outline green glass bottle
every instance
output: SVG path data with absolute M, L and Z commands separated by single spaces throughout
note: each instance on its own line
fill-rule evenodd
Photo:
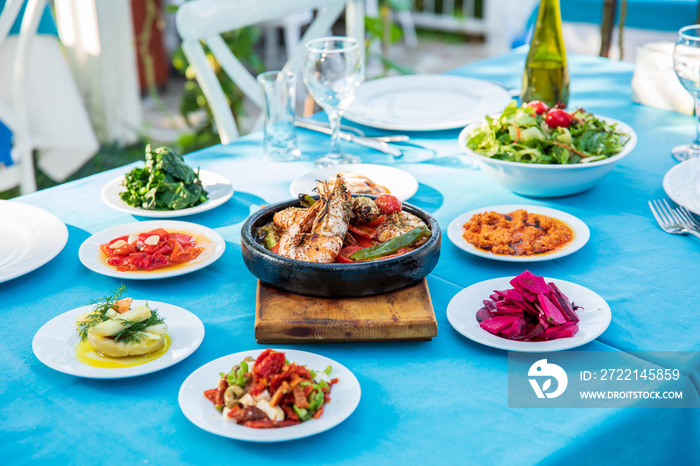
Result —
M 569 92 L 569 77 L 566 54 L 561 27 L 560 0 L 540 0 L 539 10 L 523 75 L 521 102 L 528 102 L 536 100 L 542 101 L 551 107 L 560 102 L 568 106 Z

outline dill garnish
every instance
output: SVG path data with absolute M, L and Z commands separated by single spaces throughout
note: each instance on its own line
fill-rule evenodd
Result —
M 164 323 L 164 321 L 158 314 L 157 310 L 149 308 L 151 315 L 148 319 L 140 322 L 134 323 L 129 327 L 122 330 L 113 336 L 115 341 L 125 343 L 137 343 L 141 341 L 145 329 L 150 326 Z M 147 308 L 148 304 L 146 304 Z
M 121 296 L 126 290 L 125 286 L 122 283 L 119 288 L 115 290 L 111 296 L 108 296 L 99 300 L 91 300 L 89 304 L 95 306 L 94 310 L 84 316 L 82 320 L 76 322 L 77 331 L 80 337 L 81 341 L 86 341 L 88 334 L 88 330 L 98 324 L 108 319 L 105 315 L 110 309 L 115 309 L 115 302 L 119 300 Z

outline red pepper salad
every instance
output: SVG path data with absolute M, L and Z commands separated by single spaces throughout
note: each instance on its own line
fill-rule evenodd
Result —
M 211 401 L 222 413 L 224 419 L 252 428 L 275 428 L 295 425 L 313 418 L 318 418 L 323 414 L 324 404 L 330 402 L 331 387 L 338 382 L 338 378 L 330 379 L 331 366 L 318 373 L 296 364 L 287 361 L 284 353 L 266 349 L 254 360 L 249 357 L 231 369 L 230 373 L 221 373 L 218 387 L 204 391 L 204 396 Z
M 194 259 L 203 251 L 203 247 L 198 247 L 193 236 L 182 233 L 170 233 L 161 228 L 146 232 L 122 236 L 100 245 L 100 249 L 107 256 L 106 263 L 115 267 L 119 271 L 130 271 L 141 270 L 150 271 L 188 262 Z

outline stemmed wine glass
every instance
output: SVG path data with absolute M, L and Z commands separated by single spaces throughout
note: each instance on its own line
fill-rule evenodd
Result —
M 302 72 L 303 80 L 311 96 L 324 110 L 328 117 L 332 133 L 331 138 L 331 145 L 329 153 L 315 161 L 316 165 L 320 167 L 345 163 L 358 163 L 362 160 L 357 156 L 342 153 L 340 146 L 339 135 L 340 124 L 343 112 L 348 108 L 355 98 L 356 91 L 364 79 L 364 64 L 360 46 L 356 40 L 348 37 L 324 37 L 307 42 Z
M 692 96 L 694 101 L 696 128 L 696 139 L 690 144 L 677 146 L 672 149 L 672 155 L 676 160 L 681 161 L 700 156 L 700 25 L 691 25 L 682 28 L 679 30 L 673 54 L 674 69 L 681 83 Z

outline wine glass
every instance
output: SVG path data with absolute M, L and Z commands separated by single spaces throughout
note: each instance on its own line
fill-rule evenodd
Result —
M 681 83 L 692 96 L 694 100 L 696 131 L 696 138 L 692 143 L 674 147 L 671 154 L 676 160 L 681 161 L 700 156 L 700 25 L 690 25 L 679 30 L 673 54 L 674 69 Z
M 339 138 L 340 124 L 343 112 L 348 108 L 353 101 L 357 90 L 364 78 L 364 69 L 363 56 L 358 42 L 354 39 L 346 37 L 325 37 L 309 41 L 306 45 L 306 51 L 303 64 L 302 74 L 304 83 L 313 99 L 324 109 L 328 117 L 331 130 L 331 145 L 329 153 L 315 161 L 316 165 L 321 167 L 346 163 L 358 163 L 362 160 L 357 156 L 342 153 Z

